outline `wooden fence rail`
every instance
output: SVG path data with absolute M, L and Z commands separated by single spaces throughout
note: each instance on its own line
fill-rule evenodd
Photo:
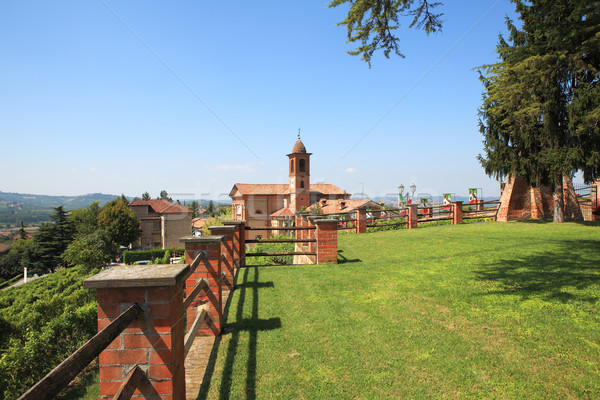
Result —
M 63 389 L 87 366 L 115 339 L 125 330 L 129 324 L 136 320 L 142 312 L 141 307 L 137 304 L 133 304 L 102 330 L 98 333 L 39 381 L 19 398 L 19 400 L 29 400 L 52 399 Z

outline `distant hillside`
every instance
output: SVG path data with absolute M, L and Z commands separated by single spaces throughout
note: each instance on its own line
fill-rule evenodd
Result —
M 67 209 L 71 210 L 83 208 L 95 201 L 99 201 L 101 206 L 107 202 L 120 196 L 97 193 L 75 196 L 53 196 L 32 194 L 8 193 L 0 191 L 0 203 L 18 203 L 36 206 L 55 207 L 62 205 Z
M 28 226 L 33 226 L 52 220 L 47 216 L 53 212 L 53 207 L 63 206 L 67 210 L 73 210 L 88 207 L 93 201 L 99 201 L 101 206 L 111 200 L 119 196 L 97 193 L 78 196 L 52 196 L 31 194 L 9 193 L 0 191 L 0 228 L 8 228 L 20 226 L 20 221 L 22 221 Z

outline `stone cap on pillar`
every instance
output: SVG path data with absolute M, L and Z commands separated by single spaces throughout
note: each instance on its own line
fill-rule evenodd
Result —
M 222 235 L 206 235 L 204 236 L 198 236 L 186 237 L 180 238 L 180 242 L 189 243 L 207 243 L 205 244 L 221 242 L 222 241 L 224 236 Z
M 225 225 L 237 225 L 246 224 L 247 222 L 246 220 L 243 220 L 239 221 L 223 221 L 222 224 Z
M 227 225 L 229 226 L 209 226 L 208 230 L 217 230 L 230 231 L 234 231 L 238 228 L 232 225 Z
M 161 265 L 126 265 L 113 267 L 89 278 L 83 281 L 83 288 L 132 288 L 149 287 L 172 286 L 177 284 L 183 279 L 188 276 L 190 266 L 183 264 L 165 264 Z
M 341 221 L 339 218 L 330 219 L 326 219 L 322 218 L 321 219 L 317 219 L 313 220 L 313 222 L 318 223 L 337 223 Z

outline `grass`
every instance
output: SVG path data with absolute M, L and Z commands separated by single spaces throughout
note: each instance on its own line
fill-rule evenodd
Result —
M 592 223 L 487 223 L 339 236 L 341 264 L 330 266 L 286 266 L 240 269 L 227 313 L 227 324 L 210 364 L 198 399 L 275 398 L 287 399 L 470 398 L 521 399 L 576 398 L 600 399 L 600 317 L 598 310 L 600 291 L 600 225 Z

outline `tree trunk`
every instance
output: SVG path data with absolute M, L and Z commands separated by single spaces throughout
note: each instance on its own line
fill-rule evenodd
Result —
M 564 197 L 562 181 L 562 176 L 556 176 L 554 182 L 554 190 L 553 197 L 554 209 L 554 213 L 553 222 L 557 223 L 561 223 L 565 221 L 564 210 Z

